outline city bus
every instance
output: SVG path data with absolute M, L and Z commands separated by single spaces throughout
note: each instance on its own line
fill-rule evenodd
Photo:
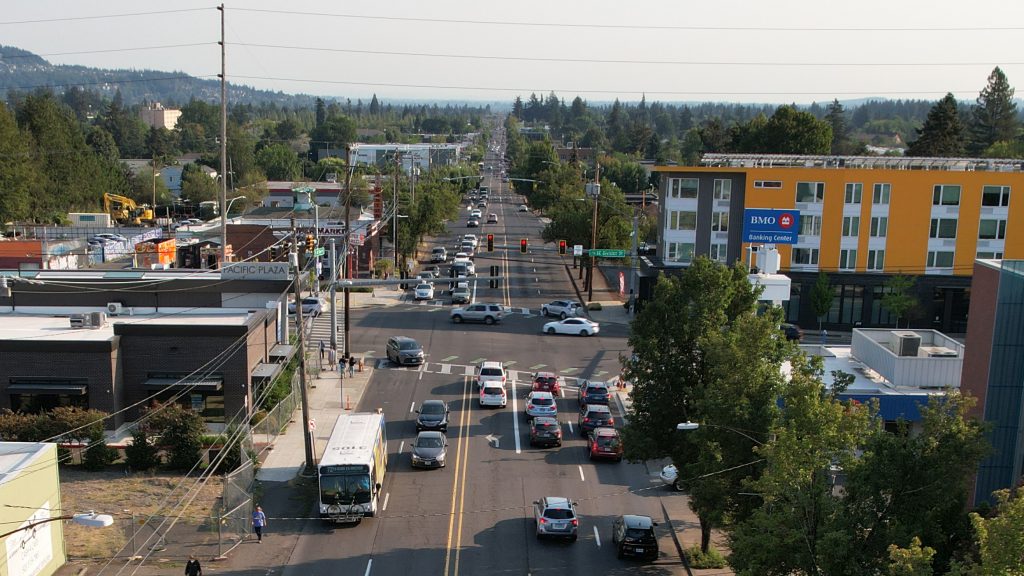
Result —
M 358 522 L 364 517 L 373 517 L 378 510 L 379 498 L 387 465 L 387 443 L 384 416 L 380 411 L 376 413 L 352 413 L 339 416 L 318 466 L 319 500 L 319 514 L 323 520 L 335 523 L 349 523 Z

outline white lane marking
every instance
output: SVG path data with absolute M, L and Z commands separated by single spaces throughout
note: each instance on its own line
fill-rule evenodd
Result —
M 385 497 L 382 506 L 382 512 L 387 510 L 388 503 L 390 494 L 389 492 L 385 494 Z M 596 527 L 595 525 L 595 529 L 596 531 Z
M 368 560 L 368 561 L 366 569 L 364 576 L 368 576 L 371 572 L 372 564 L 372 558 Z
M 521 455 L 521 445 L 519 427 L 519 417 L 517 401 L 517 394 L 515 390 L 516 382 L 513 378 L 511 389 L 512 402 L 515 445 L 516 453 Z
M 440 373 L 443 374 L 451 374 L 452 366 L 451 364 L 442 364 L 441 367 Z
M 413 401 L 410 406 L 410 408 L 409 412 L 411 413 L 414 411 L 415 401 Z
M 598 529 L 597 526 L 594 526 L 593 529 L 597 546 L 601 548 L 601 542 Z
M 466 365 L 465 367 L 464 365 L 464 376 L 474 376 L 475 374 L 475 366 L 470 365 Z
M 581 481 L 585 481 L 584 474 L 583 470 L 581 465 L 578 465 L 579 472 L 581 480 Z
M 565 397 L 565 392 L 564 388 L 560 387 L 559 389 L 560 397 L 564 399 Z
M 573 434 L 574 433 L 573 428 L 571 421 L 566 421 L 566 423 L 568 426 L 571 434 Z
M 419 372 L 418 380 L 422 380 L 424 372 L 425 371 L 421 369 Z
M 400 447 L 398 453 L 400 454 L 403 452 L 404 448 L 404 440 L 400 443 Z

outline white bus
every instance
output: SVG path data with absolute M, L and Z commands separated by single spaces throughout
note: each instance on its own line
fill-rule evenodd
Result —
M 374 516 L 378 509 L 380 493 L 387 465 L 387 442 L 384 416 L 380 412 L 343 414 L 339 416 L 318 466 L 319 494 L 319 514 L 322 519 L 335 523 L 358 522 L 361 518 Z

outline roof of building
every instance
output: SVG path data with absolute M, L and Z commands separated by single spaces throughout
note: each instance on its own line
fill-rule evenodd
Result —
M 766 154 L 730 154 L 708 153 L 701 157 L 700 166 L 656 166 L 653 171 L 662 172 L 678 172 L 693 168 L 791 168 L 795 167 L 841 169 L 877 169 L 900 170 L 946 171 L 977 171 L 1020 172 L 1024 171 L 1024 161 L 1019 159 L 981 158 L 949 158 L 886 156 L 841 156 Z
M 114 336 L 114 325 L 119 324 L 178 326 L 244 326 L 249 318 L 249 312 L 236 309 L 220 309 L 224 313 L 212 313 L 208 310 L 196 313 L 176 312 L 118 317 L 107 317 L 104 326 L 97 328 L 72 328 L 69 321 L 70 312 L 65 312 L 62 316 L 56 308 L 54 314 L 25 314 L 21 313 L 7 314 L 0 317 L 0 341 L 35 341 L 39 342 L 58 341 L 78 342 L 83 341 L 110 341 Z
M 27 442 L 0 442 L 0 484 L 17 476 L 17 473 L 32 464 L 48 450 L 55 450 L 54 445 L 45 443 Z

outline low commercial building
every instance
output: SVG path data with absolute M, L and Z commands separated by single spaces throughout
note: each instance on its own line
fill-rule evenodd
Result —
M 40 443 L 0 442 L 0 501 L 8 505 L 0 506 L 0 532 L 14 532 L 0 541 L 5 553 L 5 560 L 0 571 L 3 576 L 50 576 L 66 563 L 63 522 L 55 519 L 70 514 L 62 508 L 59 477 L 57 444 Z

